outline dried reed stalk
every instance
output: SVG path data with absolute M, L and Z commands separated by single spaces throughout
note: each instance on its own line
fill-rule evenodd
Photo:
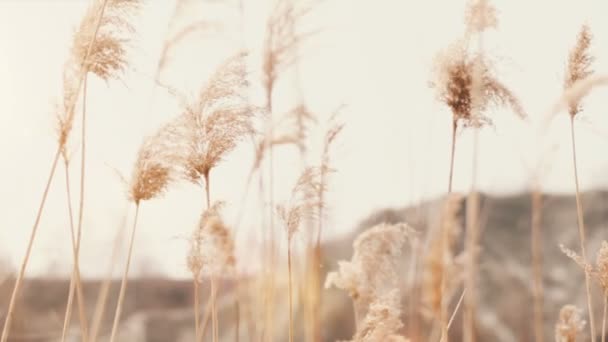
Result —
M 18 295 L 28 263 L 30 254 L 49 190 L 61 152 L 67 142 L 73 124 L 74 112 L 74 108 L 87 71 L 85 63 L 87 63 L 92 55 L 99 30 L 103 20 L 103 14 L 108 0 L 103 0 L 98 13 L 89 19 L 89 24 L 92 28 L 90 38 L 85 44 L 81 45 L 83 57 L 75 76 L 76 82 L 68 85 L 64 94 L 64 116 L 59 118 L 60 122 L 58 142 L 58 146 L 53 161 L 47 182 L 30 236 L 23 261 L 20 270 L 13 288 L 1 337 L 0 342 L 6 342 L 10 331 L 10 327 L 15 308 L 17 295 Z M 81 328 L 87 330 L 82 325 L 87 320 L 81 317 Z
M 289 317 L 289 341 L 293 342 L 294 338 L 293 303 L 292 264 L 292 239 L 295 233 L 299 232 L 301 222 L 314 218 L 318 211 L 323 205 L 319 194 L 325 191 L 327 185 L 322 182 L 321 176 L 323 172 L 323 167 L 316 168 L 312 167 L 307 167 L 301 174 L 292 190 L 291 196 L 286 205 L 278 205 L 276 209 L 279 218 L 282 222 L 286 231 L 287 245 L 288 285 Z
M 127 65 L 124 46 L 126 39 L 120 35 L 123 31 L 129 32 L 133 30 L 126 17 L 138 6 L 138 0 L 96 0 L 88 10 L 81 22 L 80 26 L 74 37 L 71 59 L 68 63 L 68 68 L 74 68 L 79 65 L 82 76 L 82 103 L 81 152 L 80 194 L 77 235 L 75 253 L 74 268 L 72 277 L 79 283 L 79 253 L 82 231 L 84 212 L 86 149 L 86 110 L 87 78 L 89 71 L 106 81 L 117 78 Z M 79 309 L 83 334 L 83 340 L 86 341 L 88 334 L 86 315 L 81 290 L 78 290 Z M 66 311 L 65 323 L 69 325 L 71 308 Z M 68 297 L 68 302 L 71 302 L 72 291 Z M 77 289 L 81 287 L 78 283 Z
M 576 45 L 570 53 L 568 60 L 568 66 L 563 87 L 567 90 L 577 82 L 589 77 L 592 74 L 591 65 L 593 58 L 590 54 L 589 50 L 592 38 L 590 30 L 587 26 L 583 26 L 578 36 Z M 580 101 L 571 101 L 569 105 L 572 157 L 576 198 L 577 218 L 579 233 L 579 239 L 581 250 L 581 255 L 584 262 L 587 260 L 586 251 L 586 238 L 583 206 L 579 188 L 579 182 L 576 153 L 576 144 L 574 124 L 574 119 L 577 114 L 581 112 L 582 108 Z M 595 323 L 593 311 L 593 302 L 591 292 L 589 274 L 585 272 L 585 281 L 590 330 L 591 332 L 591 341 L 595 342 Z
M 119 252 L 119 246 L 122 239 L 122 234 L 118 233 L 114 238 L 110 261 L 108 264 L 107 274 L 100 288 L 95 307 L 93 317 L 89 338 L 89 341 L 96 342 L 98 337 L 105 310 L 107 303 L 107 299 L 112 282 L 112 277 L 113 269 L 118 260 Z M 126 231 L 127 221 L 127 216 L 128 206 L 125 211 L 121 225 L 120 232 Z
M 177 120 L 184 133 L 184 175 L 187 180 L 196 184 L 205 183 L 205 195 L 207 211 L 211 209 L 210 186 L 210 171 L 246 137 L 256 133 L 251 120 L 256 110 L 251 107 L 246 99 L 245 91 L 248 85 L 245 61 L 246 53 L 240 53 L 226 61 L 215 73 L 202 90 L 196 102 L 187 105 L 184 114 Z M 199 307 L 195 302 L 195 330 L 200 334 L 198 313 Z M 217 312 L 212 307 L 212 321 L 217 324 Z M 199 291 L 196 276 L 194 280 L 195 293 Z M 217 325 L 213 324 L 213 336 L 217 336 Z
M 543 238 L 542 235 L 542 217 L 543 197 L 539 186 L 535 186 L 531 195 L 532 208 L 531 231 L 531 245 L 533 276 L 534 319 L 534 333 L 536 342 L 544 342 L 544 331 L 543 327 L 544 319 L 544 313 L 543 305 L 544 301 L 543 284 L 543 268 L 542 245 Z
M 76 290 L 78 302 L 83 304 L 79 304 L 79 310 L 84 311 L 84 298 L 81 285 L 79 268 L 76 268 L 72 274 L 70 280 L 69 290 L 65 316 L 62 331 L 61 341 L 65 341 L 69 327 L 73 300 L 74 291 Z M 62 155 L 64 163 L 66 190 L 67 204 L 68 210 L 70 230 L 71 244 L 74 260 L 76 262 L 78 251 L 78 246 L 73 217 L 72 203 L 72 199 L 70 187 L 69 166 L 69 159 L 65 146 L 62 151 Z M 85 322 L 80 324 L 83 342 L 89 337 L 84 335 L 87 331 L 86 327 L 89 325 Z M 83 312 L 79 312 L 80 319 L 86 319 L 86 314 Z
M 432 84 L 437 90 L 439 100 L 447 105 L 452 111 L 451 145 L 448 184 L 448 195 L 452 192 L 457 129 L 459 122 L 463 122 L 464 126 L 478 128 L 492 122 L 483 112 L 487 110 L 490 105 L 509 106 L 519 117 L 525 117 L 525 113 L 515 95 L 492 75 L 490 66 L 483 58 L 482 54 L 473 55 L 468 50 L 466 42 L 461 41 L 454 44 L 438 55 L 435 75 L 436 79 Z M 482 11 L 481 14 L 472 15 L 476 20 L 477 30 L 486 26 L 489 20 L 483 18 L 487 13 L 488 6 L 483 0 L 480 7 L 472 11 Z M 473 303 L 473 296 L 467 301 L 469 305 L 467 325 L 466 330 L 466 336 L 470 341 L 473 337 L 471 312 Z M 441 315 L 442 339 L 448 342 L 447 329 L 448 318 L 446 310 L 447 304 L 442 305 L 444 311 Z M 469 283 L 475 279 L 471 267 L 474 263 L 474 251 L 469 251 Z M 477 237 L 475 226 L 469 237 L 469 248 L 474 248 L 475 241 L 470 240 Z M 448 237 L 442 237 L 443 249 L 447 250 Z M 472 296 L 474 291 L 469 291 L 469 296 Z M 447 235 L 446 230 L 441 235 Z
M 274 220 L 275 201 L 274 196 L 274 151 L 272 142 L 274 141 L 274 122 L 273 93 L 277 79 L 288 68 L 294 65 L 298 56 L 298 47 L 308 34 L 297 34 L 294 29 L 299 26 L 299 22 L 311 11 L 312 5 L 301 6 L 297 1 L 283 0 L 277 0 L 267 20 L 263 54 L 262 71 L 264 78 L 263 82 L 265 91 L 266 109 L 268 116 L 266 127 L 266 136 L 263 149 L 268 151 L 268 193 L 269 197 L 268 220 L 269 261 L 268 259 L 270 290 L 268 294 L 265 318 L 264 330 L 273 331 L 272 326 L 274 318 L 274 287 L 277 249 L 274 238 L 275 233 Z
M 0 340 L 2 342 L 7 342 L 16 304 L 17 295 L 21 287 L 23 279 L 29 259 L 38 227 L 52 180 L 53 179 L 57 164 L 61 154 L 61 150 L 58 149 L 53 160 L 49 175 L 43 193 L 29 240 L 27 246 L 25 256 L 23 260 L 13 288 L 3 327 L 2 336 Z
M 216 301 L 217 293 L 217 278 L 224 275 L 234 273 L 236 260 L 234 256 L 234 241 L 227 226 L 225 226 L 219 215 L 222 204 L 216 203 L 202 214 L 199 225 L 194 232 L 190 241 L 191 245 L 187 260 L 188 266 L 193 275 L 196 284 L 205 276 L 210 277 L 211 281 L 211 293 L 210 297 L 212 325 L 212 333 L 214 342 L 218 342 L 219 330 Z M 197 336 L 197 340 L 204 337 L 204 333 L 199 331 L 200 335 Z M 194 309 L 198 310 L 198 306 Z
M 128 279 L 128 275 L 136 231 L 139 212 L 141 202 L 156 198 L 164 193 L 175 178 L 176 168 L 182 160 L 180 153 L 180 128 L 178 124 L 171 122 L 161 127 L 156 134 L 145 139 L 138 153 L 129 190 L 129 198 L 135 205 L 135 214 L 129 241 L 127 259 L 121 283 L 118 300 L 116 307 L 110 340 L 110 342 L 114 342 L 117 335 Z

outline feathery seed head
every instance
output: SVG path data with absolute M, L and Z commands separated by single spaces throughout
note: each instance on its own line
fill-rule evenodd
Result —
M 452 111 L 454 121 L 463 121 L 466 126 L 479 127 L 492 122 L 484 113 L 490 105 L 510 107 L 519 117 L 524 118 L 526 115 L 517 97 L 505 86 L 493 76 L 489 64 L 478 55 L 472 55 L 468 52 L 464 43 L 460 41 L 452 45 L 447 49 L 439 53 L 436 59 L 434 73 L 435 79 L 430 85 L 436 89 L 439 100 L 447 105 Z
M 488 0 L 472 0 L 468 2 L 465 14 L 465 23 L 467 28 L 467 32 L 474 33 L 479 33 L 490 28 L 496 28 L 498 25 L 497 12 L 494 6 L 490 5 Z
M 593 72 L 591 65 L 595 58 L 589 53 L 592 37 L 591 31 L 587 25 L 583 25 L 577 39 L 576 44 L 569 54 L 567 68 L 564 83 L 564 89 L 567 90 L 573 86 L 576 83 L 590 76 Z M 574 100 L 569 103 L 569 115 L 574 116 L 582 110 L 582 107 L 579 100 Z
M 328 273 L 325 284 L 326 289 L 333 286 L 347 291 L 353 300 L 357 311 L 361 313 L 360 317 L 364 317 L 368 311 L 369 305 L 377 299 L 398 288 L 399 279 L 396 269 L 396 258 L 400 255 L 404 242 L 415 233 L 407 224 L 380 224 L 361 233 L 353 243 L 354 253 L 351 261 L 339 261 L 339 271 Z
M 243 92 L 247 85 L 244 61 L 245 54 L 239 54 L 220 67 L 203 89 L 197 102 L 187 107 L 181 118 L 186 137 L 185 164 L 186 178 L 193 182 L 200 182 L 201 178 L 208 176 L 210 170 L 218 164 L 226 154 L 232 151 L 242 139 L 255 133 L 252 121 L 255 111 L 247 102 Z
M 130 199 L 136 203 L 138 203 L 143 200 L 149 200 L 158 196 L 165 192 L 168 186 L 174 179 L 175 169 L 181 162 L 179 150 L 179 138 L 180 140 L 179 127 L 172 122 L 160 128 L 155 135 L 145 138 L 143 143 L 139 150 L 134 169 L 130 187 Z
M 401 320 L 401 296 L 398 289 L 394 289 L 376 299 L 370 304 L 369 309 L 358 328 L 352 341 L 355 342 L 373 342 L 377 341 L 398 342 L 407 342 L 408 340 L 398 334 L 399 330 L 404 326 Z
M 608 292 L 608 242 L 602 240 L 601 246 L 598 252 L 596 259 L 596 267 L 597 277 L 604 292 Z
M 222 220 L 219 212 L 223 204 L 219 201 L 202 214 L 199 225 L 193 234 L 190 240 L 190 250 L 187 257 L 188 266 L 194 277 L 198 281 L 205 276 L 219 276 L 223 274 L 233 272 L 236 263 L 236 259 L 234 253 L 234 242 L 229 229 Z
M 561 308 L 558 320 L 555 326 L 555 334 L 556 342 L 576 342 L 577 336 L 583 329 L 585 325 L 585 321 L 581 318 L 581 310 L 573 305 L 566 305 Z
M 105 81 L 117 77 L 127 66 L 125 45 L 128 41 L 126 33 L 130 33 L 134 30 L 127 18 L 140 6 L 140 0 L 108 0 L 106 4 L 104 0 L 96 0 L 88 10 L 81 22 L 80 26 L 74 37 L 72 49 L 73 66 L 77 68 L 84 66 L 85 72 L 92 72 Z M 94 35 L 96 37 L 87 59 L 87 52 Z M 98 30 L 97 25 L 100 15 L 103 15 Z
M 323 173 L 328 171 L 321 167 L 308 167 L 302 173 L 298 179 L 292 191 L 290 199 L 287 205 L 278 205 L 276 209 L 279 217 L 282 221 L 288 234 L 289 241 L 300 227 L 300 222 L 305 218 L 314 218 L 317 209 L 324 206 L 322 194 L 325 192 L 326 188 L 324 181 Z

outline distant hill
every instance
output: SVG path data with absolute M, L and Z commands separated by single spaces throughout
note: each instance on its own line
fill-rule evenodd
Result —
M 530 250 L 531 202 L 530 193 L 510 196 L 497 196 L 481 195 L 481 212 L 483 228 L 480 261 L 478 330 L 479 341 L 532 341 L 531 254 Z M 189 341 L 193 340 L 192 286 L 190 281 L 178 281 L 159 278 L 142 278 L 130 281 L 126 298 L 121 341 Z M 571 195 L 545 195 L 542 218 L 545 301 L 545 339 L 554 341 L 553 330 L 559 308 L 565 304 L 573 303 L 585 310 L 584 276 L 579 268 L 560 251 L 559 243 L 579 251 L 575 199 Z M 64 279 L 26 279 L 13 327 L 13 341 L 59 341 L 69 282 Z M 362 230 L 382 222 L 409 222 L 422 235 L 439 220 L 441 203 L 439 199 L 413 207 L 382 210 L 372 214 L 358 225 L 350 236 L 325 243 L 323 271 L 334 270 L 339 259 L 351 259 L 353 238 Z M 323 291 L 323 334 L 326 341 L 349 338 L 354 330 L 351 301 L 345 293 L 334 289 Z M 608 191 L 595 191 L 583 194 L 588 241 L 588 251 L 593 259 L 602 239 L 608 239 Z M 235 309 L 232 291 L 225 291 L 221 301 L 220 321 L 223 341 L 232 340 Z M 106 333 L 110 326 L 119 287 L 118 282 L 113 282 L 102 330 Z M 100 285 L 100 281 L 87 281 L 84 285 L 85 295 L 90 318 Z M 420 313 L 415 308 L 407 307 L 410 297 L 404 287 L 404 309 L 405 335 L 409 332 L 412 314 Z M 0 285 L 0 309 L 5 310 L 9 299 L 12 282 L 7 281 Z M 277 309 L 277 337 L 285 336 L 284 311 Z M 241 340 L 248 341 L 247 332 L 251 323 L 242 311 Z M 596 285 L 596 317 L 601 318 L 601 297 Z M 461 324 L 458 315 L 451 331 L 457 342 Z M 405 252 L 403 258 L 404 277 L 412 254 Z M 73 329 L 77 329 L 78 314 L 75 309 L 73 317 Z M 278 307 L 283 307 L 285 298 L 279 296 Z M 208 289 L 203 287 L 203 299 L 207 299 Z M 235 285 L 227 282 L 222 287 L 231 288 Z M 282 293 L 286 290 L 281 286 L 276 293 Z M 428 329 L 427 325 L 421 324 L 420 329 Z M 463 214 L 467 204 L 465 199 L 463 205 Z

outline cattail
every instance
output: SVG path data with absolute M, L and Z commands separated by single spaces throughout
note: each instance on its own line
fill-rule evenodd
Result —
M 593 58 L 590 54 L 589 50 L 591 42 L 591 34 L 588 27 L 584 25 L 579 33 L 576 44 L 569 54 L 568 63 L 565 75 L 564 89 L 567 90 L 587 78 L 592 74 L 591 65 Z M 580 195 L 576 151 L 576 144 L 574 124 L 574 118 L 582 109 L 580 101 L 570 101 L 568 104 L 568 111 L 570 115 L 570 129 L 575 189 L 576 196 L 577 218 L 582 261 L 587 263 L 586 242 L 586 237 L 582 199 Z M 595 322 L 594 318 L 591 292 L 589 274 L 585 271 L 585 280 L 587 300 L 587 304 L 589 315 L 589 323 L 591 334 L 591 341 L 595 342 Z
M 386 294 L 399 288 L 399 278 L 396 268 L 397 257 L 401 255 L 403 244 L 415 232 L 406 224 L 398 224 L 394 225 L 380 224 L 361 233 L 353 243 L 354 253 L 351 261 L 339 261 L 339 271 L 328 273 L 325 284 L 326 289 L 333 286 L 347 291 L 352 299 L 354 304 L 356 324 L 358 328 L 362 326 L 363 320 L 369 312 L 372 303 Z
M 555 332 L 556 342 L 577 342 L 577 337 L 582 331 L 585 325 L 585 321 L 581 317 L 581 310 L 573 305 L 566 305 L 561 308 L 558 320 L 555 326 Z

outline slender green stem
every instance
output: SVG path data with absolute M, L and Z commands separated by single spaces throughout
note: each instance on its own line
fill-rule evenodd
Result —
M 19 293 L 32 249 L 43 211 L 49 191 L 61 153 L 61 147 L 58 147 L 54 157 L 48 178 L 36 216 L 34 224 L 30 234 L 25 256 L 23 260 L 16 280 L 12 292 L 3 328 L 2 335 L 0 339 L 0 342 L 7 342 L 16 304 L 16 300 Z
M 582 202 L 580 194 L 576 152 L 574 122 L 574 116 L 571 114 L 571 134 L 572 150 L 575 186 L 576 192 L 576 196 L 577 216 L 579 232 L 579 237 L 581 248 L 581 255 L 583 262 L 587 263 L 585 226 Z M 595 324 L 591 293 L 590 278 L 589 272 L 585 272 L 585 281 L 590 330 L 591 334 L 591 342 L 595 342 L 596 338 L 595 333 Z
M 114 342 L 115 341 L 121 314 L 122 312 L 122 307 L 127 287 L 128 275 L 136 231 L 138 215 L 140 206 L 139 202 L 137 202 L 131 235 L 129 245 L 127 259 L 125 268 L 121 283 L 118 300 L 114 317 L 114 319 L 111 333 L 110 342 Z

